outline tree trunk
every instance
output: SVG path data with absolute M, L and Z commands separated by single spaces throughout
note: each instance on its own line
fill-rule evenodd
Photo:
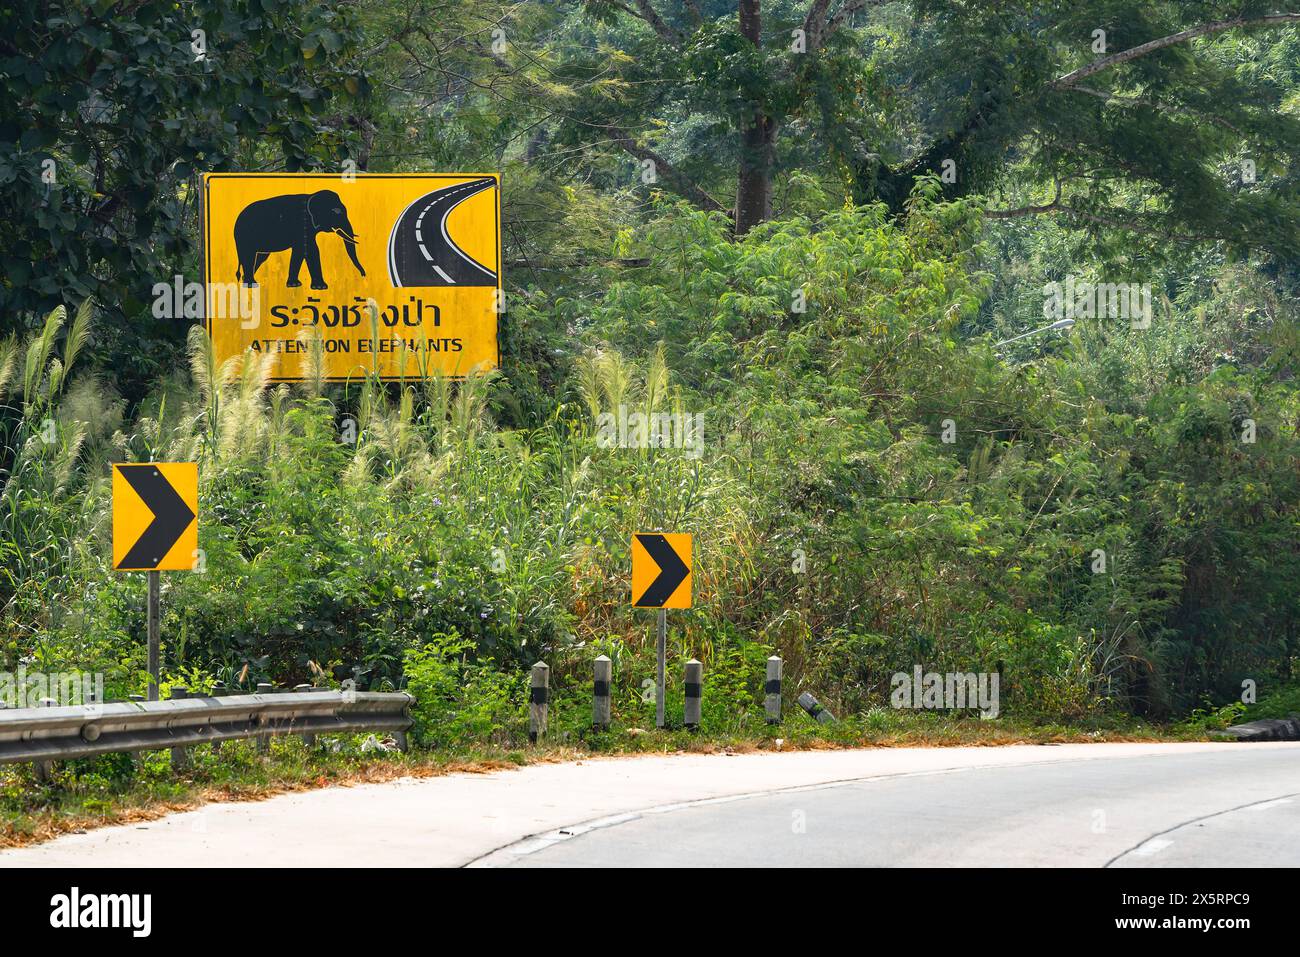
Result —
M 735 216 L 735 235 L 742 236 L 752 227 L 769 219 L 771 215 L 771 178 L 774 159 L 774 145 L 776 125 L 759 104 L 746 106 L 742 120 L 741 147 Z M 739 27 L 742 36 L 749 40 L 757 47 L 761 47 L 761 23 L 760 0 L 739 0 Z

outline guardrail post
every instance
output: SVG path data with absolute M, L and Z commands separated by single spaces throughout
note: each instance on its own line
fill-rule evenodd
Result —
M 317 742 L 316 733 L 304 732 L 300 736 L 303 743 L 306 748 L 310 749 L 315 747 Z M 294 691 L 303 693 L 310 692 L 313 686 L 309 684 L 300 684 L 295 686 Z
M 38 761 L 34 763 L 37 779 L 43 783 L 47 783 L 52 779 L 54 767 L 54 761 Z M 47 697 L 39 700 L 38 707 L 55 707 L 57 703 L 55 699 Z
M 798 703 L 810 716 L 820 723 L 831 723 L 835 721 L 834 715 L 826 709 L 822 707 L 816 698 L 809 692 L 804 692 L 798 698 Z
M 229 694 L 227 687 L 223 683 L 217 682 L 213 685 L 210 697 L 221 697 Z M 219 740 L 213 740 L 210 745 L 212 750 L 213 755 L 219 755 L 222 750 L 222 746 L 223 742 Z
M 546 734 L 549 696 L 549 666 L 543 662 L 538 662 L 532 666 L 530 678 L 529 725 L 528 735 L 530 743 L 535 743 Z
M 685 665 L 685 684 L 684 723 L 686 728 L 691 731 L 697 730 L 700 724 L 702 695 L 702 663 L 692 657 Z
M 767 723 L 771 725 L 779 724 L 781 720 L 783 662 L 779 656 L 772 656 L 767 659 L 765 689 L 765 710 Z
M 593 662 L 593 727 L 602 730 L 608 729 L 611 723 L 611 710 L 610 687 L 612 675 L 612 661 L 607 655 L 600 655 Z
M 257 735 L 256 742 L 256 749 L 258 754 L 268 754 L 270 749 L 270 732 L 266 731 L 262 731 Z M 273 687 L 272 683 L 260 682 L 256 686 L 256 694 L 261 695 L 267 695 L 272 693 Z
M 132 752 L 132 760 L 135 767 L 138 771 L 143 765 L 143 752 L 138 751 Z M 133 702 L 142 702 L 146 700 L 145 695 L 135 694 L 128 694 L 128 701 Z
M 187 764 L 187 755 L 184 747 L 172 747 L 170 751 L 171 765 L 174 771 L 183 770 Z M 184 686 L 175 686 L 170 691 L 170 699 L 175 700 L 182 700 L 188 697 L 188 688 Z

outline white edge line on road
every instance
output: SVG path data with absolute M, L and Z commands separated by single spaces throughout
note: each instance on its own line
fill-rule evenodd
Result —
M 1174 841 L 1169 839 L 1161 838 L 1152 838 L 1135 849 L 1131 853 L 1137 856 L 1148 857 L 1156 854 L 1173 845 Z
M 1258 804 L 1248 806 L 1244 810 L 1255 812 L 1270 809 L 1275 807 L 1292 803 L 1291 798 L 1282 798 L 1274 800 L 1268 801 Z
M 1120 853 L 1104 864 L 1103 868 L 1109 868 L 1129 855 L 1150 856 L 1174 842 L 1170 840 L 1162 841 L 1163 836 L 1201 822 L 1243 810 L 1258 810 L 1288 803 L 1297 794 L 1289 794 L 1281 797 L 1236 806 L 1181 822 L 1155 834 L 1144 841 Z M 1144 850 L 1150 846 L 1154 849 Z
M 1025 762 L 1017 764 L 1000 764 L 933 769 L 919 771 L 881 774 L 728 795 L 657 805 L 630 812 L 614 814 L 532 835 L 474 858 L 462 866 L 468 868 L 495 867 L 510 863 L 516 857 L 532 854 L 561 842 L 596 830 L 629 822 L 648 815 L 664 814 L 691 808 L 732 803 L 762 797 L 831 789 L 881 781 L 952 774 L 987 768 L 1030 767 L 1052 762 Z

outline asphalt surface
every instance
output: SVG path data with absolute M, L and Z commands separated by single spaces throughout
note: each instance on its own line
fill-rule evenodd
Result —
M 471 258 L 451 239 L 446 226 L 447 217 L 461 202 L 497 184 L 494 178 L 483 178 L 435 190 L 412 202 L 395 223 L 389 239 L 388 254 L 390 277 L 394 286 L 496 286 L 496 273 Z
M 1245 744 L 1237 752 L 1119 758 L 1064 764 L 1043 764 L 899 776 L 655 810 L 526 842 L 497 854 L 483 863 L 514 867 L 794 866 L 941 867 L 1042 866 L 1164 867 L 1169 866 L 1300 867 L 1300 749 L 1258 751 Z
M 0 851 L 0 867 L 188 866 L 449 866 L 863 865 L 964 867 L 973 865 L 1124 866 L 1300 864 L 1300 743 L 1088 744 L 666 755 L 545 763 L 491 773 L 467 773 L 283 794 L 263 801 L 214 804 L 159 819 L 66 835 L 42 844 Z

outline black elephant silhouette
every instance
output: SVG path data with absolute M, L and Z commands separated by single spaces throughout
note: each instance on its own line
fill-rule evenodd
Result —
M 300 287 L 299 276 L 303 262 L 307 263 L 313 289 L 328 289 L 322 273 L 316 234 L 324 232 L 335 233 L 341 237 L 348 255 L 361 276 L 367 275 L 356 254 L 357 236 L 353 230 L 341 198 L 333 190 L 323 190 L 308 194 L 287 194 L 253 202 L 242 210 L 235 221 L 234 235 L 239 263 L 235 277 L 249 287 L 257 286 L 256 271 L 270 254 L 292 249 L 286 286 Z

